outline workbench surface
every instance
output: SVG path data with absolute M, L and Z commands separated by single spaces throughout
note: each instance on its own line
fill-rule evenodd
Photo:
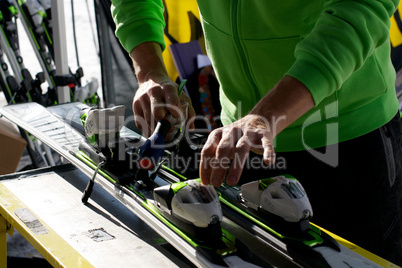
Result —
M 89 178 L 69 164 L 61 166 L 14 174 L 0 177 L 0 214 L 29 241 L 53 266 L 80 267 L 181 267 L 189 265 L 186 259 L 128 209 L 96 184 L 87 205 L 81 204 L 81 197 Z

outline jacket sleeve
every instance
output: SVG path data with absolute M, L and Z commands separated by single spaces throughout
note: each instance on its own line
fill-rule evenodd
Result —
M 331 0 L 326 3 L 324 9 L 311 32 L 296 46 L 295 53 L 296 61 L 287 74 L 298 79 L 310 90 L 316 105 L 336 90 L 340 89 L 345 80 L 363 65 L 366 59 L 372 55 L 375 49 L 389 40 L 389 36 L 390 18 L 396 9 L 398 5 L 399 0 L 342 0 Z
M 116 34 L 125 50 L 130 53 L 136 46 L 144 42 L 148 42 L 152 41 L 160 44 L 163 50 L 165 49 L 164 34 L 165 21 L 163 16 L 164 8 L 161 0 L 112 0 L 111 11 L 113 19 L 116 25 Z

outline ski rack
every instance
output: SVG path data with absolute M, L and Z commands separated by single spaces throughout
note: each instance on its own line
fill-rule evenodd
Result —
M 15 79 L 21 87 L 20 89 L 21 93 L 26 94 L 27 101 L 34 101 L 46 106 L 46 100 L 42 93 L 41 85 L 44 81 L 44 76 L 43 72 L 37 73 L 34 80 L 26 67 L 21 53 L 20 48 L 17 24 L 18 12 L 14 5 L 7 0 L 0 0 L 2 6 L 0 9 L 2 13 L 1 21 L 0 44 L 5 54 L 6 54 L 13 71 Z
M 0 27 L 0 60 L 2 67 L 1 84 L 8 103 L 23 102 L 30 102 L 34 100 L 42 104 L 44 100 L 40 86 L 44 81 L 43 72 L 37 74 L 34 80 L 29 71 L 25 66 L 20 50 L 17 26 L 17 21 L 18 9 L 11 3 L 7 0 L 2 0 L 4 5 L 0 11 L 1 16 Z M 31 140 L 29 133 L 26 133 L 23 129 L 19 128 L 20 135 L 27 141 L 28 145 L 27 150 L 32 162 L 34 168 L 40 167 L 34 152 L 36 149 L 46 166 L 55 166 L 55 162 L 49 147 L 36 140 Z M 13 72 L 13 76 L 9 71 L 7 63 L 5 62 L 4 55 L 6 56 Z
M 75 92 L 84 88 L 81 84 L 81 79 L 84 74 L 80 66 L 74 73 L 70 71 L 68 64 L 66 35 L 64 9 L 64 2 L 60 0 L 52 0 L 51 4 L 52 8 L 48 8 L 44 11 L 44 7 L 40 5 L 43 13 L 48 12 L 47 16 L 52 17 L 51 24 L 51 28 L 49 28 L 49 23 L 45 16 L 41 18 L 42 20 L 41 24 L 35 24 L 30 11 L 31 6 L 35 4 L 37 0 L 10 0 L 14 5 L 21 17 L 21 21 L 30 43 L 34 49 L 35 55 L 38 60 L 41 67 L 44 72 L 45 78 L 49 86 L 48 92 L 51 92 L 51 100 L 59 103 L 71 102 L 72 93 L 71 90 Z M 40 10 L 39 13 L 34 15 L 39 17 Z
M 34 101 L 46 106 L 59 102 L 70 102 L 72 97 L 70 90 L 72 86 L 79 99 L 96 90 L 98 84 L 89 83 L 82 88 L 80 80 L 83 76 L 83 71 L 80 66 L 75 73 L 70 72 L 67 59 L 67 51 L 63 1 L 58 0 L 52 1 L 54 8 L 48 5 L 44 11 L 43 3 L 36 0 L 1 0 L 0 51 L 2 59 L 1 77 L 3 81 L 1 85 L 4 91 L 8 103 L 24 102 L 25 103 Z M 23 27 L 40 66 L 43 71 L 39 73 L 33 78 L 24 64 L 19 45 L 17 23 L 18 17 Z M 34 155 L 34 151 L 38 152 L 46 166 L 55 166 L 51 149 L 37 140 L 31 140 L 29 133 L 19 131 L 29 144 L 28 151 L 34 167 L 39 167 Z M 48 91 L 46 95 L 42 94 L 41 84 L 46 81 L 48 85 Z M 51 17 L 51 13 L 56 13 L 53 20 L 47 20 Z M 55 27 L 54 38 L 51 34 L 52 27 Z M 57 89 L 60 94 L 55 94 Z M 35 21 L 42 22 L 34 24 Z M 51 27 L 51 23 L 56 24 Z M 34 20 L 40 18 L 42 20 Z
M 51 62 L 50 63 L 46 63 L 43 59 L 41 55 L 39 50 L 35 49 L 34 48 L 34 52 L 39 63 L 42 69 L 42 70 L 46 70 L 48 71 L 44 71 L 45 80 L 46 80 L 49 86 L 49 90 L 55 86 L 55 83 L 53 79 L 50 75 L 51 69 L 53 66 Z M 32 47 L 37 47 L 37 41 L 33 35 L 29 34 L 27 34 L 27 35 Z M 21 18 L 21 22 L 23 26 L 26 33 L 30 33 L 30 29 L 27 23 L 26 18 Z M 21 16 L 25 16 L 21 9 L 17 1 L 18 0 L 12 0 L 13 4 L 17 8 L 18 12 Z
M 15 94 L 13 97 L 12 90 L 10 87 L 10 82 L 13 86 L 18 87 L 20 86 L 16 81 L 14 77 L 9 73 L 8 66 L 4 59 L 4 55 L 2 49 L 4 41 L 2 27 L 0 27 L 1 33 L 0 56 L 0 62 L 1 66 L 0 75 L 0 88 L 2 88 L 7 101 L 10 103 L 14 102 Z M 22 137 L 28 142 L 27 151 L 31 159 L 33 167 L 35 168 L 39 167 L 39 165 L 35 155 L 33 141 L 29 137 L 28 133 L 22 128 L 18 127 L 18 129 Z M 6 43 L 5 45 L 6 49 L 8 47 Z M 16 90 L 20 90 L 17 87 Z M 7 80 L 11 79 L 12 81 Z

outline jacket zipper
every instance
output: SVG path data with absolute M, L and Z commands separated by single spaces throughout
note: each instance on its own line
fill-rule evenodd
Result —
M 261 99 L 261 95 L 252 77 L 250 69 L 248 64 L 246 58 L 244 51 L 241 44 L 238 32 L 237 22 L 238 0 L 234 0 L 232 6 L 232 24 L 233 38 L 235 42 L 236 49 L 241 59 L 242 66 L 244 70 L 246 76 L 248 80 L 252 86 L 254 90 L 253 94 L 256 101 L 257 102 Z

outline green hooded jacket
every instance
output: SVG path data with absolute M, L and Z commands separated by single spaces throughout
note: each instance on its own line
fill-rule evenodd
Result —
M 295 77 L 309 89 L 316 106 L 284 130 L 276 137 L 274 143 L 276 151 L 296 151 L 319 147 L 352 139 L 365 134 L 387 123 L 398 112 L 398 103 L 395 91 L 395 72 L 390 59 L 390 47 L 389 36 L 390 18 L 398 6 L 398 0 L 366 0 L 362 1 L 318 0 L 303 1 L 255 0 L 198 0 L 199 8 L 206 41 L 207 52 L 212 62 L 220 84 L 220 93 L 222 108 L 221 121 L 227 125 L 247 114 L 261 98 L 285 75 Z M 164 25 L 162 1 L 158 0 L 112 0 L 112 14 L 117 27 L 116 33 L 125 49 L 129 52 L 142 42 L 152 41 L 159 42 L 164 49 L 163 33 Z

